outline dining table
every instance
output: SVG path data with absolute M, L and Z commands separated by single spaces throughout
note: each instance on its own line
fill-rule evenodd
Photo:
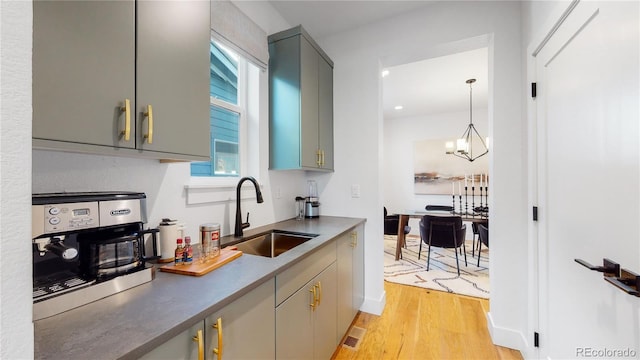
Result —
M 464 214 L 454 213 L 450 211 L 421 211 L 405 210 L 400 213 L 399 217 L 396 248 L 395 255 L 395 259 L 396 261 L 402 258 L 402 247 L 404 247 L 405 239 L 405 234 L 404 230 L 408 223 L 410 218 L 416 218 L 421 219 L 424 215 L 445 216 L 461 216 L 463 222 L 484 222 L 488 220 L 488 216 L 483 214 L 474 214 L 468 213 Z

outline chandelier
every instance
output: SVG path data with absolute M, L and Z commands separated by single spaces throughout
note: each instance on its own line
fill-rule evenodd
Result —
M 469 85 L 470 91 L 469 120 L 469 124 L 461 137 L 457 139 L 454 151 L 454 142 L 446 142 L 446 154 L 450 154 L 467 160 L 471 162 L 488 153 L 487 143 L 485 141 L 480 135 L 473 124 L 472 119 L 472 85 L 477 79 L 470 79 L 465 81 Z M 476 154 L 474 157 L 474 141 L 476 145 Z

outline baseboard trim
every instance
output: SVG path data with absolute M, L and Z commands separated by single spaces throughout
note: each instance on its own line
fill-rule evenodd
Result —
M 522 332 L 507 328 L 494 325 L 495 324 L 489 311 L 486 316 L 487 318 L 487 326 L 493 343 L 496 345 L 518 350 L 524 355 L 524 354 L 528 353 L 528 343 Z
M 361 307 L 360 306 L 360 311 L 376 315 L 381 315 L 384 309 L 386 302 L 386 293 L 384 290 L 381 295 L 379 299 L 373 299 L 365 297 L 365 299 Z

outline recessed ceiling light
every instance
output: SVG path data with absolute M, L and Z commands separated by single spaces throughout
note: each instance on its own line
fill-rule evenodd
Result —
M 403 106 L 401 105 L 397 105 L 393 108 L 396 110 L 402 110 L 403 108 Z
M 385 77 L 389 75 L 389 70 L 386 70 L 386 69 L 381 72 L 382 77 Z

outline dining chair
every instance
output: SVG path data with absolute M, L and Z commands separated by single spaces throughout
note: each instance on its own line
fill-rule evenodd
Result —
M 473 233 L 472 240 L 472 257 L 475 257 L 476 241 L 480 242 L 479 237 L 478 225 L 481 224 L 485 225 L 485 227 L 488 227 L 488 220 L 482 220 L 484 221 L 472 222 L 472 229 Z M 478 238 L 475 237 L 477 236 Z
M 479 236 L 478 251 L 478 259 L 477 266 L 479 267 L 481 252 L 481 248 L 482 244 L 485 244 L 485 246 L 489 247 L 488 223 L 486 224 L 479 223 L 477 227 L 478 227 Z
M 388 215 L 386 207 L 384 207 L 384 235 L 398 235 L 399 218 L 399 214 L 394 214 Z M 406 225 L 403 230 L 405 235 L 411 231 L 411 227 L 408 225 Z
M 428 245 L 427 271 L 429 271 L 430 263 L 430 254 L 432 246 L 443 248 L 453 249 L 456 257 L 456 263 L 458 275 L 460 275 L 460 271 L 458 255 L 458 250 L 462 245 L 465 261 L 465 267 L 467 263 L 465 243 L 466 226 L 464 225 L 460 216 L 442 216 L 424 215 L 419 223 L 421 239 L 418 256 L 420 260 L 420 254 L 423 242 Z
M 453 206 L 443 205 L 426 205 L 425 208 L 426 211 L 435 211 L 448 212 L 452 212 L 454 211 L 454 207 Z M 472 255 L 473 257 L 473 252 Z

